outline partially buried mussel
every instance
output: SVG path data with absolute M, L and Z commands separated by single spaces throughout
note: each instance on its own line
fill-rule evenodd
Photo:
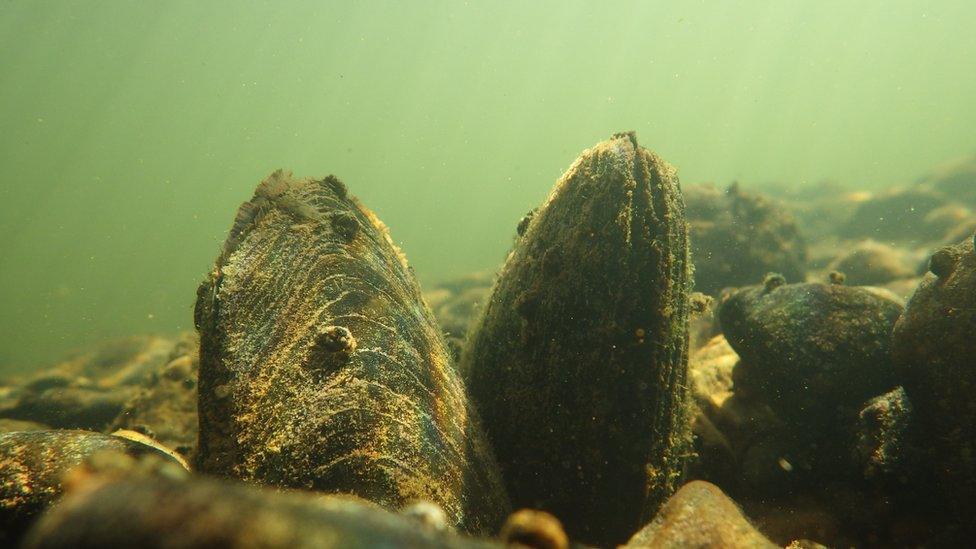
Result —
M 556 184 L 547 201 L 518 227 L 520 236 L 501 271 L 484 312 L 472 331 L 462 359 L 462 370 L 469 374 L 469 390 L 482 413 L 514 504 L 548 510 L 565 523 L 571 536 L 584 542 L 608 545 L 625 542 L 677 487 L 690 441 L 686 392 L 690 263 L 684 207 L 674 169 L 657 155 L 639 146 L 635 134 L 624 132 L 584 152 Z
M 297 179 L 279 170 L 260 185 L 251 201 L 242 205 L 210 277 L 199 287 L 195 318 L 201 339 L 199 394 L 200 432 L 198 462 L 202 471 L 266 484 L 354 494 L 393 509 L 413 500 L 430 500 L 442 506 L 453 524 L 469 532 L 493 532 L 507 513 L 507 499 L 495 463 L 436 324 L 403 257 L 376 216 L 348 194 L 345 185 L 331 175 L 323 180 Z
M 176 462 L 171 456 L 157 446 L 152 446 L 122 437 L 79 430 L 40 430 L 7 433 L 0 435 L 0 546 L 13 546 L 39 515 L 62 497 L 65 474 L 94 455 L 103 452 L 116 452 L 132 456 L 153 455 L 161 459 Z

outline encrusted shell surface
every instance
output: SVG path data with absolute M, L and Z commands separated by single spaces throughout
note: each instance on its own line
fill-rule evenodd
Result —
M 323 180 L 297 179 L 278 171 L 259 186 L 254 198 L 242 206 L 211 276 L 199 287 L 195 318 L 201 336 L 199 465 L 203 471 L 266 484 L 354 494 L 395 510 L 412 500 L 429 500 L 441 506 L 456 527 L 481 533 L 495 529 L 507 513 L 507 500 L 492 457 L 452 360 L 412 273 L 384 225 L 332 176 Z
M 584 152 L 561 178 L 543 205 L 525 222 L 464 352 L 461 369 L 468 374 L 470 391 L 484 417 L 486 429 L 498 455 L 513 504 L 550 511 L 564 523 L 572 539 L 606 546 L 624 542 L 677 487 L 690 439 L 686 389 L 690 269 L 684 208 L 674 169 L 658 156 L 638 146 L 634 133 L 620 134 Z

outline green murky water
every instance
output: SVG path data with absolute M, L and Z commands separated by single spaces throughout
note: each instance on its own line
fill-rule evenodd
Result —
M 0 368 L 17 371 L 51 359 L 71 348 L 113 336 L 190 329 L 194 290 L 219 250 L 236 208 L 264 176 L 281 166 L 301 175 L 336 174 L 388 224 L 424 282 L 500 264 L 522 214 L 540 201 L 579 151 L 619 130 L 636 129 L 643 143 L 677 166 L 683 182 L 813 183 L 830 178 L 856 189 L 877 189 L 911 181 L 932 166 L 976 149 L 974 2 L 966 2 L 521 2 L 306 2 L 168 1 L 163 2 L 3 0 L 0 11 Z

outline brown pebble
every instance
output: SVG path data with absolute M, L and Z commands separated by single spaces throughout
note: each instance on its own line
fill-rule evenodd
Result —
M 500 537 L 506 545 L 539 549 L 566 549 L 569 545 L 568 538 L 559 520 L 551 514 L 541 511 L 525 509 L 516 512 L 509 516 L 501 530 Z
M 684 486 L 663 506 L 654 520 L 633 536 L 624 547 L 631 548 L 673 548 L 694 547 L 702 549 L 716 548 L 776 548 L 774 544 L 751 525 L 735 503 L 715 485 L 704 481 L 692 481 Z

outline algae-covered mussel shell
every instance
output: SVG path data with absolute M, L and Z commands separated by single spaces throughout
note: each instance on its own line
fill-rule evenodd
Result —
M 634 133 L 620 134 L 584 152 L 561 178 L 543 205 L 519 228 L 521 234 L 505 264 L 463 353 L 462 370 L 469 374 L 469 389 L 480 410 L 515 505 L 549 510 L 565 524 L 572 539 L 606 545 L 625 542 L 672 492 L 681 473 L 690 436 L 686 407 L 688 295 L 690 281 L 687 232 L 682 201 L 674 169 L 656 155 L 638 146 Z
M 394 509 L 412 500 L 430 500 L 442 506 L 454 524 L 468 531 L 494 531 L 507 512 L 507 500 L 492 457 L 432 315 L 422 299 L 415 278 L 381 222 L 346 191 L 345 185 L 331 175 L 323 180 L 296 179 L 279 170 L 259 186 L 252 200 L 242 206 L 212 273 L 199 290 L 195 317 L 201 340 L 199 395 L 200 431 L 198 462 L 203 471 L 268 484 L 354 494 Z
M 40 431 L 23 431 L 0 434 L 0 544 L 7 546 L 14 544 L 40 513 L 61 497 L 64 475 L 93 455 L 100 452 L 118 452 L 134 456 L 150 454 L 166 460 L 171 459 L 168 455 L 152 446 L 115 436 L 79 430 L 44 430 Z

